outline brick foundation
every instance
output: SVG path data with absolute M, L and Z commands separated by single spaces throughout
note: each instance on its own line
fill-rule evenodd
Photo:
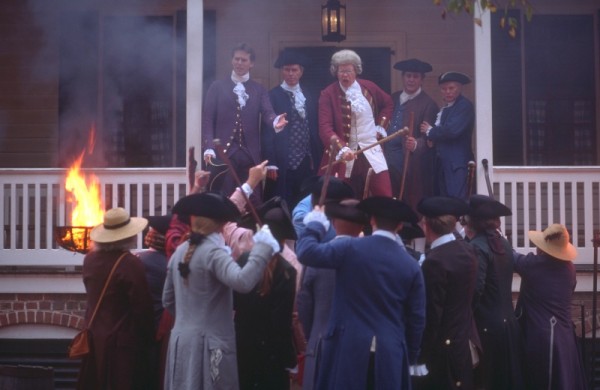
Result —
M 83 318 L 87 306 L 85 294 L 58 294 L 20 293 L 18 294 L 0 294 L 0 328 L 2 327 L 23 324 L 40 324 L 61 326 L 80 330 L 83 326 Z

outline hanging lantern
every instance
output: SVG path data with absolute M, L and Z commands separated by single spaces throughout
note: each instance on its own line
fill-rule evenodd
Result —
M 326 4 L 322 6 L 322 40 L 326 42 L 340 42 L 346 39 L 346 6 L 341 4 L 339 0 L 328 0 Z

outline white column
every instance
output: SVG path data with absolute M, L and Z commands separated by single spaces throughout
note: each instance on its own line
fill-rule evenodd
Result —
M 191 146 L 195 147 L 196 160 L 201 161 L 201 114 L 203 87 L 203 0 L 187 0 L 187 36 L 186 40 L 187 44 L 186 49 L 187 60 L 186 67 L 186 162 L 187 160 L 187 152 Z
M 491 54 L 491 19 L 489 10 L 480 15 L 482 25 L 480 26 L 474 23 L 475 86 L 476 126 L 476 133 L 475 156 L 477 167 L 477 181 L 476 192 L 482 194 L 488 194 L 486 186 L 483 167 L 481 163 L 482 159 L 487 159 L 490 172 L 490 178 L 492 179 L 493 156 L 492 137 L 492 76 L 491 69 L 492 65 Z

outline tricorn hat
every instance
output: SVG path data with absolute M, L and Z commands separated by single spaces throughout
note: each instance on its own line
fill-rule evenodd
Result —
M 274 64 L 274 68 L 281 68 L 286 65 L 299 65 L 303 67 L 307 65 L 308 61 L 307 57 L 295 50 L 289 49 L 285 49 L 280 52 L 278 57 Z
M 451 215 L 457 217 L 468 214 L 469 212 L 469 207 L 467 203 L 460 198 L 441 196 L 432 196 L 421 199 L 417 206 L 417 211 L 423 215 L 430 218 L 437 217 L 444 215 Z
M 405 72 L 427 73 L 432 71 L 432 66 L 428 63 L 414 58 L 412 59 L 408 59 L 401 61 L 397 62 L 393 67 L 398 70 Z
M 489 196 L 477 194 L 473 194 L 469 200 L 469 206 L 470 210 L 468 215 L 475 218 L 486 219 L 512 215 L 512 211 L 507 206 Z
M 464 84 L 468 84 L 472 81 L 471 80 L 468 76 L 464 74 L 459 72 L 455 72 L 451 71 L 452 72 L 447 72 L 440 75 L 438 80 L 438 84 L 443 84 L 443 83 L 452 81 L 457 82 L 464 85 Z
M 577 250 L 570 242 L 570 237 L 566 227 L 560 224 L 552 224 L 542 232 L 540 231 L 529 231 L 528 236 L 535 246 L 544 252 L 555 258 L 566 261 L 573 261 L 577 256 Z
M 369 224 L 369 217 L 367 213 L 357 207 L 360 201 L 353 199 L 345 199 L 340 201 L 332 201 L 325 204 L 325 213 L 329 219 L 334 218 L 340 219 L 361 225 L 365 225 Z
M 359 203 L 358 208 L 366 212 L 367 214 L 381 217 L 400 222 L 416 223 L 418 220 L 417 214 L 413 211 L 409 205 L 399 200 L 393 198 L 382 196 L 372 196 L 363 200 Z
M 354 192 L 351 186 L 345 182 L 335 177 L 330 177 L 327 189 L 326 201 L 338 200 L 354 198 Z M 306 194 L 311 194 L 315 200 L 315 204 L 321 194 L 324 178 L 324 176 L 311 176 L 304 180 L 301 186 L 301 193 Z M 307 196 L 305 194 L 301 197 Z
M 90 235 L 90 240 L 100 243 L 107 243 L 116 242 L 134 236 L 144 230 L 148 223 L 148 219 L 137 217 L 130 217 L 130 215 L 125 209 L 118 207 L 106 211 L 104 215 L 104 222 L 98 225 L 91 230 Z
M 173 207 L 172 212 L 179 215 L 189 215 L 205 217 L 219 221 L 235 221 L 240 217 L 240 213 L 234 203 L 226 197 L 220 194 L 212 192 L 205 192 L 188 195 L 180 199 Z
M 171 222 L 172 216 L 170 215 L 166 215 L 162 216 L 147 216 L 148 223 L 149 227 L 155 230 L 160 234 L 165 235 L 170 225 L 170 220 Z
M 410 241 L 414 239 L 419 238 L 425 237 L 425 234 L 422 228 L 416 223 L 403 224 L 402 228 L 399 233 L 400 236 L 403 240 Z
M 292 222 L 288 206 L 285 200 L 279 196 L 275 196 L 256 208 L 257 215 L 258 215 L 262 222 L 268 225 L 274 237 L 278 240 L 288 239 L 293 240 L 297 239 L 296 233 Z M 248 213 L 243 216 L 238 224 L 238 226 L 253 230 L 256 230 L 256 222 L 252 214 Z

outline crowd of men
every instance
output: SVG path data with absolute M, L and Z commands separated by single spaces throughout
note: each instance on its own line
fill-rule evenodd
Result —
M 95 306 L 113 320 L 91 325 L 96 350 L 83 363 L 79 388 L 122 388 L 288 390 L 294 384 L 309 389 L 587 389 L 569 310 L 576 281 L 573 263 L 577 254 L 565 226 L 555 223 L 542 232 L 528 232 L 538 253 L 516 254 L 500 231 L 500 218 L 512 214 L 509 208 L 489 196 L 471 194 L 468 177 L 474 114 L 473 106 L 460 92 L 471 79 L 459 72 L 445 72 L 438 79 L 445 104 L 440 108 L 422 89 L 423 79 L 433 66 L 416 58 L 397 62 L 405 89 L 390 96 L 373 82 L 361 79 L 362 59 L 352 50 L 342 50 L 332 55 L 330 72 L 337 79 L 317 97 L 302 87 L 300 81 L 308 59 L 288 49 L 281 52 L 274 66 L 281 69 L 282 84 L 268 91 L 249 77 L 255 54 L 246 44 L 233 49 L 231 78 L 215 82 L 207 92 L 203 116 L 203 156 L 208 170 L 196 173 L 196 187 L 173 206 L 173 216 L 151 219 L 145 243 L 152 249 L 139 255 L 148 279 L 128 288 L 126 297 L 136 296 L 138 304 L 127 308 L 127 298 L 108 295 L 100 307 L 106 275 L 127 246 L 122 245 L 146 225 L 123 214 L 118 222 L 105 219 L 92 238 L 99 248 L 85 257 L 84 280 L 90 299 L 88 322 Z M 125 320 L 130 338 L 136 325 L 145 330 L 129 342 L 128 370 L 110 371 L 109 351 L 115 340 L 114 332 Z M 523 278 L 516 311 L 513 307 L 512 284 L 514 272 Z M 138 376 L 140 364 L 150 364 L 152 375 Z M 425 241 L 424 250 L 416 250 L 412 243 L 419 238 Z M 152 323 L 155 337 L 147 338 Z M 102 263 L 102 277 L 94 276 Z

